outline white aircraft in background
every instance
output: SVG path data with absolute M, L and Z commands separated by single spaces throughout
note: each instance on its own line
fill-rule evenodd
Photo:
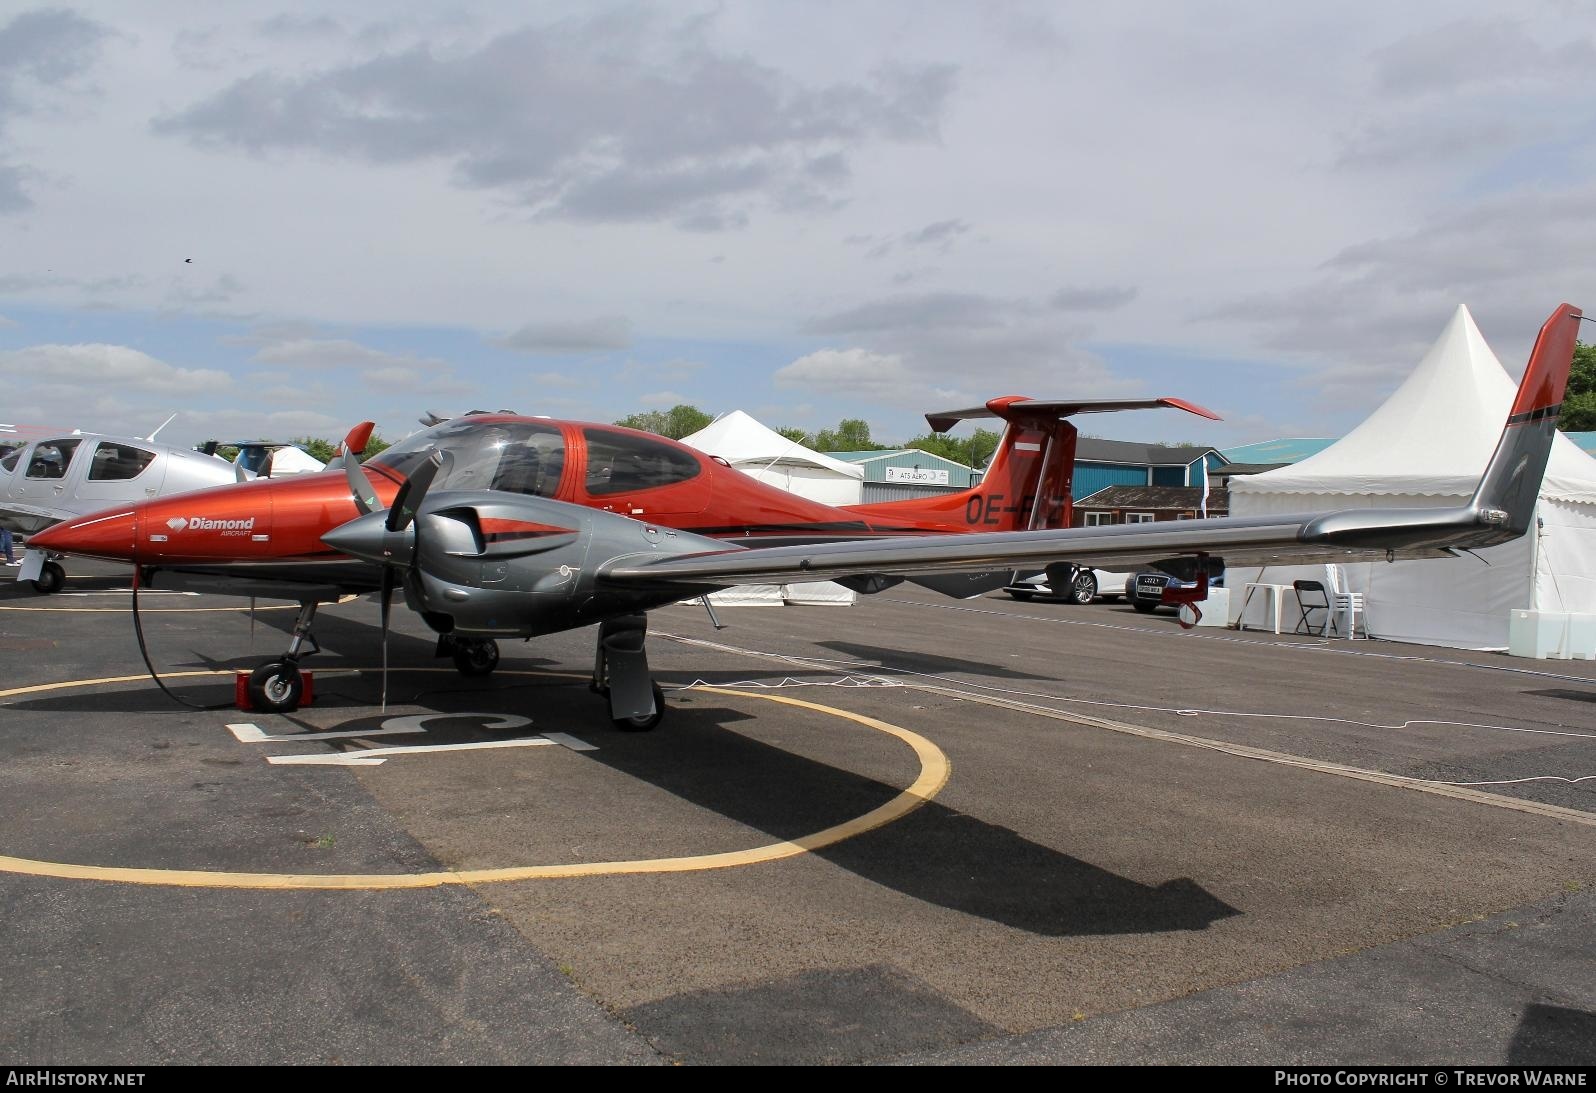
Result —
M 238 455 L 232 460 L 238 480 L 243 481 L 261 477 L 282 477 L 295 474 L 319 472 L 328 466 L 297 445 L 265 441 L 224 442 L 208 441 L 200 451 L 213 455 L 219 448 L 230 447 L 238 449 Z
M 235 482 L 238 476 L 232 464 L 211 454 L 154 442 L 164 423 L 146 438 L 24 426 L 0 426 L 0 527 L 28 536 L 63 521 L 111 507 L 145 502 L 155 498 Z M 66 576 L 63 567 L 54 559 L 44 560 L 32 582 L 36 590 L 47 594 L 59 590 Z

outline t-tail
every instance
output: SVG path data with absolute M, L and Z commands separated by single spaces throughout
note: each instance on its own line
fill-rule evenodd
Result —
M 1524 534 L 1530 525 L 1556 432 L 1578 334 L 1582 311 L 1564 302 L 1546 321 L 1540 330 L 1500 440 L 1469 506 L 1486 522 L 1500 526 L 1505 540 Z
M 848 507 L 876 525 L 904 524 L 930 531 L 935 524 L 948 531 L 1019 531 L 1070 527 L 1073 518 L 1072 487 L 1078 432 L 1068 419 L 1075 414 L 1164 407 L 1176 408 L 1214 420 L 1219 416 L 1197 405 L 1175 398 L 1132 400 L 1033 400 L 1018 396 L 1002 396 L 977 407 L 925 415 L 934 432 L 945 432 L 964 419 L 999 418 L 1007 424 L 982 481 L 972 488 L 939 496 Z
M 1559 306 L 1541 328 L 1497 446 L 1470 501 L 1462 507 L 1441 509 L 1348 511 L 1328 514 L 1303 527 L 1302 540 L 1344 547 L 1383 547 L 1393 552 L 1411 547 L 1452 550 L 1472 550 L 1508 542 L 1525 534 L 1532 523 L 1571 368 L 1582 311 L 1566 303 Z

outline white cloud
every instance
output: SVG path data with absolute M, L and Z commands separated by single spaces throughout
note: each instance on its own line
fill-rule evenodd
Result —
M 328 367 L 359 367 L 390 366 L 413 367 L 443 362 L 424 360 L 411 356 L 378 350 L 348 339 L 321 339 L 300 338 L 273 342 L 262 347 L 253 355 L 253 359 L 261 363 L 323 368 Z
M 896 402 L 907 391 L 918 387 L 917 381 L 900 356 L 877 353 L 858 348 L 844 349 L 827 348 L 806 355 L 777 370 L 773 378 L 778 386 L 860 396 L 876 401 Z
M 185 369 L 167 363 L 131 347 L 105 344 L 80 344 L 76 345 L 42 345 L 13 350 L 0 350 L 0 369 L 37 387 L 77 387 L 103 395 L 109 390 L 121 390 L 140 395 L 149 394 L 193 396 L 227 390 L 232 386 L 232 378 L 225 372 L 207 369 Z
M 631 325 L 626 318 L 618 316 L 604 316 L 587 320 L 529 323 L 504 336 L 491 340 L 497 346 L 529 354 L 560 355 L 626 349 L 633 343 Z
M 642 395 L 637 398 L 638 404 L 650 407 L 661 407 L 668 408 L 690 402 L 687 397 L 675 391 L 665 390 Z

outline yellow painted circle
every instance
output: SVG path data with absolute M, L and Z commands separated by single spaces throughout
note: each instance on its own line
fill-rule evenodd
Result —
M 743 850 L 696 856 L 403 874 L 285 874 L 99 866 L 51 862 L 0 855 L 0 871 L 37 876 L 155 886 L 284 890 L 307 889 L 364 890 L 406 889 L 544 879 L 562 879 L 593 876 L 695 872 L 771 862 L 824 848 L 901 818 L 934 798 L 950 778 L 951 762 L 937 746 L 917 733 L 867 716 L 795 698 L 700 685 L 693 690 L 763 700 L 840 717 L 900 739 L 914 751 L 921 766 L 917 778 L 893 799 L 858 817 L 802 837 Z M 145 676 L 120 676 L 0 690 L 0 700 L 29 693 L 143 680 Z M 233 671 L 194 671 L 169 674 L 165 677 L 233 675 Z M 499 674 L 546 674 L 508 671 Z

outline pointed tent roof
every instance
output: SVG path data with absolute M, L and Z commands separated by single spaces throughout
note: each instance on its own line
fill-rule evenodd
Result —
M 844 477 L 863 479 L 863 468 L 814 451 L 777 433 L 741 410 L 735 410 L 720 417 L 704 428 L 682 439 L 681 443 L 711 455 L 719 456 L 731 464 L 798 465 L 822 468 Z
M 1406 380 L 1378 409 L 1342 439 L 1300 462 L 1265 473 L 1235 478 L 1229 483 L 1233 493 L 1318 493 L 1470 496 L 1499 439 L 1517 388 L 1481 335 L 1466 307 L 1460 305 L 1433 346 Z M 1540 495 L 1566 501 L 1596 503 L 1596 462 L 1560 433 L 1555 439 Z

